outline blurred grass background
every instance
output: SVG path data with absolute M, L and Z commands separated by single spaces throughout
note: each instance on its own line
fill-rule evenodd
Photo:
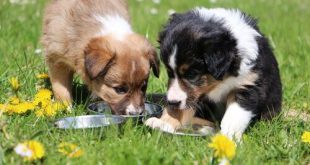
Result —
M 5 164 L 23 164 L 22 159 L 12 152 L 12 147 L 23 140 L 34 138 L 42 142 L 47 150 L 45 159 L 37 164 L 208 164 L 212 155 L 211 151 L 207 148 L 208 138 L 179 137 L 167 135 L 156 131 L 151 131 L 140 125 L 127 124 L 122 128 L 106 128 L 90 130 L 70 131 L 58 130 L 52 127 L 53 118 L 36 118 L 33 113 L 21 116 L 14 115 L 0 118 L 0 120 L 5 120 L 10 138 L 6 138 L 0 131 L 0 153 L 2 148 Z M 197 6 L 212 7 L 239 8 L 258 19 L 261 30 L 270 40 L 279 63 L 284 93 L 283 112 L 292 111 L 310 115 L 310 77 L 309 64 L 310 58 L 309 54 L 310 50 L 310 9 L 309 11 L 310 1 L 305 0 L 196 0 L 129 0 L 129 5 L 133 27 L 135 31 L 148 37 L 154 45 L 158 47 L 157 39 L 158 33 L 169 17 L 169 12 L 183 12 Z M 42 12 L 47 1 L 43 0 L 0 0 L 0 102 L 6 102 L 10 94 L 8 79 L 17 75 L 22 85 L 20 97 L 27 98 L 32 97 L 35 93 L 36 74 L 46 72 L 39 42 L 41 31 Z M 236 158 L 233 160 L 233 164 L 310 164 L 310 149 L 309 145 L 302 143 L 300 137 L 303 131 L 310 130 L 309 120 L 305 121 L 297 117 L 287 117 L 283 115 L 271 122 L 260 122 L 248 131 L 243 145 L 238 147 Z M 67 141 L 78 144 L 86 152 L 82 157 L 74 159 L 65 158 L 59 154 L 56 147 L 62 141 Z M 160 80 L 152 77 L 149 84 L 148 92 L 166 92 L 167 77 L 164 67 L 162 67 Z M 85 114 L 85 105 L 79 104 L 71 114 L 63 114 L 56 116 L 59 117 Z

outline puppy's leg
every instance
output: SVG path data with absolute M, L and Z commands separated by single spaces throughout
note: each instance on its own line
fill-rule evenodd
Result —
M 72 102 L 72 96 L 71 92 L 72 88 L 73 72 L 71 69 L 64 64 L 62 63 L 55 63 L 48 61 L 47 62 L 49 70 L 49 74 L 52 85 L 53 92 L 56 99 L 61 100 L 65 102 L 70 103 Z
M 204 119 L 196 117 L 194 117 L 192 121 L 192 124 L 194 124 L 202 126 L 206 126 L 215 127 L 215 124 L 214 123 Z
M 150 127 L 160 129 L 160 130 L 173 133 L 174 132 L 179 128 L 182 126 L 186 125 L 191 124 L 195 111 L 191 109 L 183 110 L 173 110 L 165 109 L 160 119 L 154 117 L 149 119 L 145 122 L 146 125 Z
M 240 141 L 242 137 L 243 132 L 244 132 L 250 123 L 251 120 L 254 116 L 254 114 L 250 111 L 242 107 L 239 103 L 235 102 L 233 102 L 229 104 L 227 108 L 223 118 L 221 122 L 221 132 L 226 135 L 231 139 L 236 138 L 236 140 Z

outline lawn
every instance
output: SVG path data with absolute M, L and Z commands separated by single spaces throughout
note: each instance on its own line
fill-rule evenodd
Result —
M 136 31 L 147 36 L 155 46 L 158 46 L 157 39 L 158 33 L 163 25 L 167 20 L 171 11 L 183 12 L 195 6 L 216 7 L 238 8 L 258 18 L 261 31 L 269 38 L 279 63 L 283 85 L 283 113 L 275 119 L 269 122 L 259 122 L 246 132 L 243 143 L 237 147 L 236 157 L 232 160 L 232 164 L 301 164 L 306 165 L 310 164 L 310 144 L 301 142 L 301 137 L 304 131 L 310 131 L 310 121 L 306 119 L 310 112 L 310 75 L 309 66 L 310 58 L 309 54 L 310 50 L 310 0 L 304 0 L 210 0 L 161 0 L 159 4 L 149 0 L 130 0 L 130 10 L 133 27 Z M 76 104 L 71 113 L 61 113 L 53 117 L 38 118 L 34 113 L 30 112 L 23 115 L 14 115 L 0 114 L 0 164 L 22 164 L 27 163 L 12 150 L 18 143 L 33 139 L 43 143 L 45 150 L 45 157 L 40 161 L 36 161 L 37 164 L 209 164 L 212 157 L 212 150 L 207 146 L 211 138 L 187 137 L 173 136 L 156 131 L 152 131 L 141 125 L 136 125 L 130 122 L 120 128 L 114 127 L 84 130 L 61 130 L 54 128 L 52 123 L 56 118 L 86 114 L 85 108 L 86 102 Z M 18 77 L 21 85 L 19 92 L 19 98 L 30 99 L 37 93 L 36 85 L 38 81 L 36 75 L 47 71 L 43 61 L 40 43 L 42 13 L 46 0 L 0 0 L 0 103 L 5 103 L 12 94 L 8 79 L 12 77 Z M 68 142 L 76 144 L 84 151 L 83 155 L 77 158 L 69 158 L 58 152 L 57 145 L 63 142 Z M 160 79 L 151 77 L 147 92 L 165 92 L 167 83 L 167 76 L 162 66 Z M 75 83 L 80 83 L 79 79 L 75 79 Z

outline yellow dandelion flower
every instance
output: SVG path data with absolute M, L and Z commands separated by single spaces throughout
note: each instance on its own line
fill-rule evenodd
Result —
M 15 105 L 20 103 L 20 101 L 18 97 L 14 96 L 10 97 L 9 100 L 10 104 L 11 104 Z
M 82 155 L 83 155 L 83 150 L 79 147 L 76 145 L 71 143 L 63 142 L 58 145 L 58 152 L 59 152 L 66 156 L 70 158 L 74 158 L 79 157 Z
M 57 111 L 59 111 L 67 109 L 68 105 L 68 103 L 64 102 L 55 102 L 52 104 L 52 108 L 56 110 Z
M 44 114 L 48 117 L 52 117 L 56 115 L 57 113 L 57 109 L 54 109 L 52 105 L 53 104 L 49 104 L 49 105 L 45 107 L 44 111 L 45 113 Z
M 35 112 L 35 113 L 37 117 L 44 117 L 42 116 L 52 117 L 54 116 L 59 112 L 66 109 L 67 107 L 68 106 L 64 103 L 60 102 L 53 102 L 50 100 L 51 101 L 41 102 L 41 106 L 39 106 L 39 107 Z
M 310 143 L 310 132 L 309 131 L 305 131 L 302 136 L 301 139 L 302 137 L 302 142 L 306 143 Z
M 20 85 L 17 77 L 13 77 L 9 79 L 9 81 L 13 90 L 17 91 L 19 89 Z
M 7 105 L 1 104 L 0 105 L 0 111 L 5 112 L 6 112 L 6 109 Z
M 209 147 L 215 150 L 214 156 L 217 158 L 221 159 L 226 158 L 230 160 L 231 160 L 234 158 L 236 150 L 236 144 L 231 140 L 227 137 L 223 135 L 219 134 L 218 134 L 211 138 L 211 143 L 208 144 L 208 148 Z
M 44 115 L 44 109 L 40 108 L 41 109 L 37 109 L 35 112 L 35 115 L 38 117 L 43 117 Z
M 35 76 L 39 79 L 48 79 L 49 77 L 50 76 L 46 73 L 40 73 L 42 74 L 38 74 Z
M 31 161 L 43 158 L 45 153 L 44 147 L 43 147 L 42 143 L 39 142 L 34 140 L 29 140 L 31 141 L 26 141 L 22 143 L 17 145 L 14 149 L 17 154 L 25 158 L 24 159 L 24 160 L 29 161 Z
M 50 104 L 52 93 L 50 90 L 46 89 L 40 89 L 35 96 L 33 103 L 37 106 L 45 107 L 46 106 L 49 104 Z
M 27 112 L 28 111 L 32 110 L 36 107 L 30 102 L 23 102 L 21 103 L 16 105 L 12 105 L 11 108 L 12 108 L 11 111 L 12 112 L 19 114 L 23 114 Z
M 8 112 L 6 113 L 11 114 L 17 113 L 18 114 L 23 114 L 29 111 L 34 109 L 36 107 L 30 102 L 22 102 L 20 103 L 15 105 L 13 104 L 8 104 L 3 106 L 4 112 Z

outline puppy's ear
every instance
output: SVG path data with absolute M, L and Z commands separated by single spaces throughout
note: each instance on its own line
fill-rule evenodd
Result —
M 109 47 L 107 41 L 102 38 L 98 38 L 90 41 L 90 42 L 84 51 L 85 65 L 86 72 L 90 78 L 92 80 L 98 77 L 99 76 L 104 76 L 107 72 L 110 67 L 114 64 L 114 61 L 116 57 L 115 53 L 111 52 L 108 47 Z
M 153 71 L 154 75 L 158 78 L 160 73 L 160 62 L 156 52 L 155 48 L 152 47 L 148 52 L 149 62 L 150 60 L 150 65 Z
M 199 48 L 201 49 L 206 67 L 206 72 L 207 72 L 212 75 L 215 79 L 219 80 L 223 79 L 224 75 L 228 72 L 230 72 L 231 66 L 236 57 L 237 50 L 236 49 L 236 41 L 229 32 L 220 30 L 215 30 L 217 31 L 212 31 L 202 36 L 199 40 Z

